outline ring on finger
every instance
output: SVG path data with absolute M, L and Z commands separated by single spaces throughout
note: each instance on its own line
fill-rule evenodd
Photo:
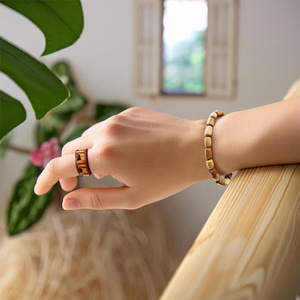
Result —
M 77 170 L 79 175 L 82 176 L 87 176 L 91 175 L 91 173 L 88 161 L 88 149 L 81 149 L 75 151 L 75 161 Z

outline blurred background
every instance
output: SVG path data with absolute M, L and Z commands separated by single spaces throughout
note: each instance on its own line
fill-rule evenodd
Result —
M 60 59 L 69 62 L 77 86 L 83 94 L 93 101 L 101 100 L 105 103 L 120 103 L 130 106 L 138 106 L 192 120 L 206 119 L 213 109 L 220 109 L 227 113 L 272 103 L 281 100 L 292 83 L 300 77 L 300 60 L 299 56 L 300 42 L 300 0 L 284 0 L 268 1 L 244 0 L 236 1 L 237 9 L 235 52 L 235 70 L 234 91 L 231 95 L 212 97 L 202 94 L 205 89 L 205 84 L 190 88 L 187 92 L 178 87 L 173 88 L 165 82 L 165 93 L 136 93 L 134 81 L 134 71 L 137 61 L 135 45 L 136 36 L 134 0 L 82 0 L 85 21 L 84 30 L 79 40 L 71 47 L 40 59 L 49 66 Z M 224 191 L 224 187 L 219 187 L 212 181 L 206 181 L 194 185 L 176 195 L 152 205 L 160 210 L 173 238 L 173 245 L 179 262 L 188 250 Z M 44 48 L 44 39 L 42 33 L 27 20 L 1 5 L 0 34 L 36 57 L 42 53 Z M 27 111 L 27 121 L 13 131 L 15 145 L 33 149 L 32 127 L 35 123 L 34 114 L 25 94 L 15 84 L 2 74 L 0 74 L 0 82 L 1 88 L 5 87 L 6 92 L 21 100 Z M 1 163 L 1 202 L 2 206 L 10 194 L 12 187 L 26 162 L 23 155 L 9 152 Z M 163 61 L 159 58 L 158 62 L 163 73 L 157 73 L 158 83 L 166 73 L 167 63 L 170 59 L 166 56 Z M 193 61 L 205 64 L 205 54 L 199 43 Z M 205 33 L 205 21 L 195 28 Z M 161 40 L 163 27 L 159 23 L 160 33 L 156 40 Z M 167 54 L 168 45 L 161 46 L 162 53 Z M 154 16 L 153 21 L 161 20 L 161 16 Z M 200 79 L 205 75 L 196 72 Z M 201 40 L 201 35 L 194 39 Z

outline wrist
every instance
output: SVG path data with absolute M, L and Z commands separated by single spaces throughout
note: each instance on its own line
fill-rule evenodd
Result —
M 228 123 L 228 119 L 230 119 L 230 115 L 226 115 L 216 119 L 213 131 L 212 138 L 212 147 L 213 159 L 215 168 L 220 175 L 224 175 L 232 172 L 233 170 L 231 163 L 231 158 L 230 154 L 232 150 L 231 147 L 232 145 L 228 144 L 229 138 L 228 133 L 230 133 L 230 128 Z
M 197 121 L 193 121 L 193 124 L 191 132 L 191 148 L 193 152 L 191 153 L 190 157 L 194 159 L 192 161 L 193 177 L 193 183 L 210 179 L 212 178 L 206 166 L 204 141 L 204 133 L 206 125 L 206 120 L 199 120 Z
M 232 176 L 231 172 L 226 174 L 224 178 L 220 176 L 222 172 L 218 171 L 218 168 L 220 171 L 220 165 L 219 167 L 214 163 L 213 146 L 212 138 L 215 124 L 217 119 L 224 116 L 225 114 L 223 111 L 219 110 L 214 110 L 209 116 L 208 120 L 207 118 L 206 126 L 204 134 L 204 138 L 205 154 L 206 165 L 212 177 L 217 184 L 224 186 L 229 184 L 231 180 Z
M 226 115 L 216 119 L 213 129 L 212 140 L 212 148 L 214 167 L 218 173 L 218 174 L 223 176 L 236 170 L 235 161 L 233 152 L 236 147 L 234 140 L 230 139 L 231 122 L 232 114 Z M 189 148 L 193 152 L 186 152 L 188 157 L 192 158 L 189 165 L 190 167 L 193 183 L 206 180 L 213 179 L 206 165 L 204 139 L 204 134 L 207 120 L 200 120 L 198 121 L 192 121 L 192 129 L 189 136 Z

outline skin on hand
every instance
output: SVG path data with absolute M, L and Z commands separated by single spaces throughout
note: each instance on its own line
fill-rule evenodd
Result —
M 124 186 L 108 188 L 86 188 L 73 191 L 66 195 L 62 205 L 66 209 L 88 208 L 95 209 L 124 208 L 133 209 L 163 199 L 184 189 L 194 183 L 211 178 L 205 163 L 203 139 L 206 120 L 198 121 L 191 121 L 141 108 L 131 108 L 91 127 L 79 138 L 65 145 L 62 151 L 62 156 L 51 160 L 38 178 L 35 188 L 35 193 L 39 195 L 46 193 L 59 180 L 63 190 L 70 191 L 76 188 L 78 173 L 76 169 L 74 152 L 78 149 L 88 148 L 89 165 L 92 172 L 97 178 L 111 176 L 118 180 Z M 222 175 L 244 168 L 281 164 L 300 163 L 300 96 L 291 99 L 256 108 L 232 113 L 217 119 L 213 129 L 212 142 L 213 158 L 216 170 Z
M 124 185 L 119 187 L 103 188 L 85 188 L 72 191 L 64 197 L 63 204 L 64 209 L 75 209 L 79 208 L 102 209 L 119 208 L 134 209 L 162 199 L 174 194 L 199 181 L 209 179 L 210 175 L 205 165 L 204 154 L 203 135 L 205 127 L 205 121 L 191 121 L 141 108 L 131 108 L 91 127 L 79 138 L 66 144 L 63 148 L 61 156 L 50 161 L 38 179 L 35 188 L 35 193 L 39 195 L 46 193 L 59 180 L 62 188 L 67 191 L 73 190 L 77 184 L 77 172 L 75 162 L 75 150 L 88 148 L 89 165 L 92 173 L 98 178 L 111 176 Z

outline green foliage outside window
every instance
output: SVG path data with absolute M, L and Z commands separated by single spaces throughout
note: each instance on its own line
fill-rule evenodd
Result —
M 163 76 L 162 89 L 164 93 L 181 94 L 202 94 L 204 91 L 204 65 L 205 51 L 204 47 L 205 35 L 205 31 L 194 31 L 189 38 L 178 43 L 170 50 L 166 52 L 164 48 L 163 63 Z

